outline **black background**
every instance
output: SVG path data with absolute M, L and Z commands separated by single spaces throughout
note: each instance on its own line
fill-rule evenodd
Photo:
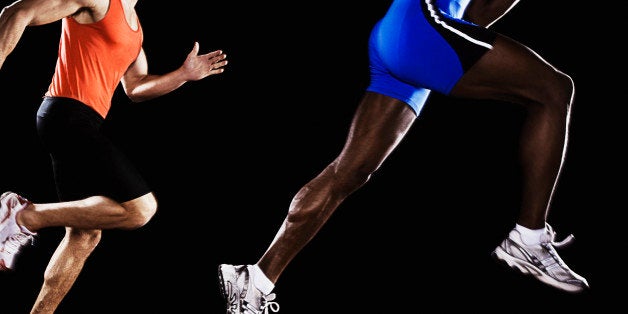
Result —
M 215 271 L 219 263 L 243 264 L 256 262 L 272 240 L 285 215 L 292 196 L 340 152 L 352 115 L 368 82 L 367 41 L 371 26 L 385 11 L 390 1 L 364 1 L 352 6 L 335 1 L 251 3 L 183 0 L 173 2 L 141 1 L 136 5 L 145 33 L 144 45 L 151 73 L 163 73 L 179 67 L 197 39 L 202 53 L 223 48 L 230 62 L 224 74 L 189 83 L 165 97 L 133 105 L 119 89 L 105 127 L 110 136 L 126 152 L 153 187 L 159 201 L 159 213 L 144 227 L 135 231 L 108 230 L 57 313 L 224 313 Z M 593 290 L 577 295 L 563 293 L 497 264 L 489 254 L 513 226 L 519 202 L 517 142 L 524 111 L 508 103 L 452 100 L 435 94 L 403 142 L 365 186 L 346 200 L 319 234 L 289 265 L 275 288 L 282 313 L 335 313 L 448 312 L 453 309 L 474 313 L 491 311 L 548 313 L 621 307 L 624 276 L 620 216 L 625 211 L 620 150 L 624 135 L 621 79 L 613 79 L 624 67 L 617 56 L 615 19 L 598 13 L 599 9 L 584 1 L 522 1 L 493 28 L 525 44 L 575 80 L 576 92 L 567 158 L 549 219 L 561 238 L 573 232 L 577 242 L 560 253 L 573 269 L 587 278 Z M 29 28 L 0 71 L 0 132 L 2 136 L 0 190 L 13 190 L 36 202 L 52 202 L 56 200 L 49 158 L 42 150 L 35 132 L 35 114 L 54 70 L 60 23 Z M 0 314 L 28 313 L 40 289 L 46 264 L 63 234 L 63 228 L 40 229 L 35 245 L 25 248 L 14 271 L 0 274 Z

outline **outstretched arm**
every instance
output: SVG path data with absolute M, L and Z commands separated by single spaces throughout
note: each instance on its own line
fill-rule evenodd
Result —
M 520 0 L 472 0 L 465 12 L 463 19 L 485 27 L 490 27 L 513 8 Z
M 0 14 L 0 69 L 9 54 L 13 51 L 24 32 L 26 27 L 47 24 L 57 21 L 67 16 L 73 15 L 80 10 L 86 8 L 91 8 L 95 4 L 90 0 L 18 0 L 3 8 Z
M 206 54 L 198 54 L 199 50 L 199 43 L 195 42 L 192 50 L 188 55 L 182 66 L 175 70 L 166 74 L 160 75 L 148 74 L 148 65 L 145 53 L 142 49 L 138 57 L 129 68 L 123 77 L 121 82 L 125 92 L 132 101 L 137 102 L 144 101 L 164 95 L 178 88 L 187 82 L 199 80 L 211 75 L 223 73 L 224 69 L 228 62 L 226 59 L 226 54 L 219 50 L 213 51 Z

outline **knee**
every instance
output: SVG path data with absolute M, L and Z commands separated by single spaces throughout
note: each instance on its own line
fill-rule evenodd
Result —
M 67 272 L 79 269 L 79 270 L 100 242 L 102 231 L 95 229 L 82 229 L 66 228 L 65 236 L 53 258 L 44 273 L 44 285 L 48 287 L 57 287 L 63 283 Z
M 84 252 L 88 253 L 94 250 L 99 243 L 101 238 L 102 232 L 101 230 L 93 229 L 80 229 L 68 228 L 66 231 L 66 238 L 68 241 L 68 246 L 71 246 L 73 252 L 77 253 Z
M 130 213 L 129 218 L 127 222 L 127 229 L 136 229 L 141 227 L 147 224 L 152 218 L 156 214 L 157 208 L 157 202 L 153 194 L 148 194 L 136 200 L 134 200 L 132 204 L 126 204 L 124 205 Z
M 345 163 L 342 161 L 334 162 L 328 167 L 329 171 L 333 177 L 332 182 L 333 182 L 332 186 L 335 193 L 344 197 L 358 189 L 369 181 L 373 173 L 377 170 L 379 165 L 366 160 L 356 162 L 355 160 L 349 163 Z
M 558 71 L 554 72 L 556 74 L 552 84 L 547 84 L 547 88 L 541 94 L 542 99 L 545 99 L 540 103 L 544 104 L 546 108 L 562 116 L 568 116 L 573 100 L 575 90 L 575 86 L 572 78 L 568 75 Z
M 341 186 L 345 192 L 351 193 L 366 184 L 370 179 L 372 175 L 376 169 L 372 168 L 359 168 L 354 171 L 347 174 L 345 179 Z
M 559 72 L 557 82 L 558 87 L 556 88 L 561 92 L 557 92 L 555 101 L 560 110 L 567 113 L 571 108 L 575 91 L 575 85 L 573 79 L 569 75 Z
M 366 183 L 377 168 L 376 166 L 371 166 L 367 163 L 354 163 L 342 166 L 342 162 L 337 161 L 327 166 L 322 173 L 303 187 L 297 194 L 291 204 L 288 214 L 288 221 L 295 222 L 308 220 L 314 217 L 326 216 L 335 210 L 337 205 L 348 196 Z

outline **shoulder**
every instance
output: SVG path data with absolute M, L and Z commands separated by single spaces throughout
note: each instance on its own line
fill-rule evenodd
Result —
M 28 25 L 40 25 L 49 23 L 71 16 L 75 17 L 80 16 L 84 21 L 95 20 L 105 15 L 109 7 L 110 0 L 19 0 L 4 9 L 8 11 L 7 15 L 17 16 L 19 18 L 28 19 Z
M 111 1 L 118 1 L 116 0 L 61 0 L 64 1 L 69 1 L 74 3 L 76 10 L 71 16 L 80 23 L 89 23 L 98 21 L 102 19 L 106 14 L 109 8 Z

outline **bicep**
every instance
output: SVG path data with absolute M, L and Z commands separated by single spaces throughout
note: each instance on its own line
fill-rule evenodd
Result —
M 121 82 L 126 92 L 131 89 L 138 84 L 144 77 L 148 75 L 148 65 L 145 53 L 143 49 L 141 49 L 136 59 L 129 67 L 126 71 L 122 78 Z

